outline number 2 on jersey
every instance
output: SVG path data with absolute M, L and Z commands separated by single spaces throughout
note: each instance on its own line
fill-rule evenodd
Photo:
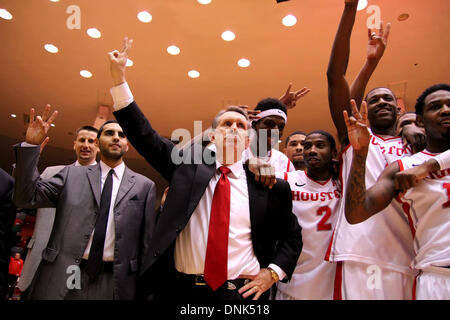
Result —
M 317 231 L 326 231 L 331 230 L 332 226 L 331 223 L 327 223 L 327 222 L 331 215 L 331 209 L 327 206 L 322 206 L 324 207 L 320 207 L 317 211 L 317 215 L 320 216 L 324 215 L 317 225 Z

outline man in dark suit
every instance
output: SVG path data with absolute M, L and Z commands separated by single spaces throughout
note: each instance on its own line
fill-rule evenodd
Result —
M 47 106 L 43 116 L 34 118 L 34 110 L 32 109 L 25 143 L 15 146 L 17 164 L 14 200 L 17 205 L 25 208 L 56 207 L 55 221 L 47 246 L 42 253 L 42 260 L 29 290 L 31 299 L 135 299 L 138 270 L 145 253 L 149 250 L 149 242 L 155 221 L 155 187 L 153 182 L 127 168 L 123 161 L 123 155 L 128 151 L 128 142 L 121 128 L 116 121 L 108 121 L 101 127 L 97 136 L 97 141 L 101 155 L 99 164 L 95 166 L 68 166 L 48 180 L 41 180 L 36 167 L 39 159 L 39 145 L 44 140 L 55 113 L 50 118 L 50 106 Z
M 5 298 L 8 287 L 8 283 L 7 279 L 9 262 L 10 262 L 12 229 L 15 217 L 15 207 L 12 201 L 12 196 L 14 185 L 14 179 L 2 169 L 0 169 L 0 301 Z
M 218 113 L 213 122 L 210 137 L 216 148 L 215 154 L 208 150 L 200 150 L 200 155 L 209 153 L 210 157 L 197 157 L 195 145 L 189 154 L 180 155 L 172 142 L 158 135 L 135 103 L 125 79 L 125 66 L 131 42 L 126 37 L 123 50 L 109 53 L 111 72 L 115 86 L 111 90 L 116 110 L 115 115 L 134 147 L 170 184 L 168 195 L 152 239 L 141 273 L 142 294 L 146 296 L 153 292 L 156 299 L 159 293 L 168 298 L 190 299 L 203 301 L 236 300 L 248 298 L 267 298 L 268 291 L 277 280 L 289 279 L 294 269 L 302 247 L 301 230 L 292 211 L 291 192 L 288 184 L 279 179 L 271 190 L 256 183 L 254 177 L 241 160 L 242 152 L 249 144 L 247 114 L 241 109 L 234 106 Z M 178 165 L 174 159 L 182 157 L 183 161 Z

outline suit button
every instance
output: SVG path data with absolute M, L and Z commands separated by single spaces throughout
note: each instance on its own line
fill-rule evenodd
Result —
M 154 254 L 154 256 L 155 258 L 159 256 L 160 252 L 159 254 L 159 251 L 156 251 Z
M 116 212 L 114 213 L 118 216 L 120 216 L 120 212 Z
M 181 229 L 178 225 L 176 228 L 176 233 L 180 233 L 181 231 Z
M 79 264 L 80 263 L 80 259 L 76 258 L 78 259 L 75 259 L 75 263 Z

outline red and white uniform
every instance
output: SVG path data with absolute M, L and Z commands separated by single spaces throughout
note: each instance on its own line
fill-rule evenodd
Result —
M 329 244 L 335 223 L 336 211 L 341 198 L 341 192 L 337 182 L 331 179 L 323 182 L 315 181 L 308 177 L 305 171 L 296 171 L 287 173 L 277 173 L 277 178 L 282 178 L 289 182 L 292 192 L 293 212 L 297 217 L 299 223 L 302 228 L 302 234 L 303 248 L 290 282 L 286 283 L 279 282 L 277 286 L 278 290 L 276 300 L 293 299 L 333 299 L 333 293 L 336 264 L 325 262 L 323 258 Z
M 287 156 L 283 153 L 277 150 L 272 148 L 270 151 L 270 155 L 268 158 L 266 157 L 262 157 L 262 160 L 263 159 L 267 158 L 266 160 L 270 163 L 271 166 L 275 168 L 275 172 L 288 172 L 295 171 L 295 167 L 294 166 Z M 245 163 L 248 159 L 255 157 L 250 148 L 250 147 L 243 151 L 242 157 L 242 161 Z
M 412 279 L 416 272 L 409 267 L 414 256 L 412 241 L 412 233 L 410 228 L 408 216 L 397 209 L 401 206 L 395 200 L 386 208 L 362 223 L 352 225 L 348 223 L 345 217 L 345 193 L 348 187 L 348 179 L 351 167 L 353 154 L 353 149 L 350 144 L 342 153 L 340 161 L 340 177 L 344 199 L 340 204 L 335 230 L 325 257 L 327 261 L 338 262 L 345 261 L 354 264 L 360 265 L 362 278 L 345 276 L 345 272 L 340 274 L 342 265 L 345 269 L 345 264 L 339 265 L 336 282 L 336 299 L 408 299 L 412 297 L 412 289 L 404 289 L 405 284 L 391 283 L 397 277 L 381 274 L 381 270 L 392 272 L 401 273 L 410 277 L 412 286 Z M 403 150 L 401 137 L 381 136 L 371 133 L 371 138 L 366 163 L 365 183 L 367 190 L 376 182 L 379 176 L 388 164 L 399 159 L 403 156 L 411 154 L 410 149 Z M 380 277 L 372 283 L 371 277 Z M 354 290 L 348 286 L 353 286 Z
M 433 172 L 416 186 L 408 190 L 401 199 L 404 204 L 402 208 L 410 214 L 414 232 L 414 246 L 415 256 L 413 262 L 413 267 L 421 271 L 418 281 L 416 294 L 418 299 L 450 299 L 450 263 L 450 168 Z M 437 155 L 423 151 L 412 156 L 403 158 L 398 161 L 400 170 L 405 170 L 421 164 Z

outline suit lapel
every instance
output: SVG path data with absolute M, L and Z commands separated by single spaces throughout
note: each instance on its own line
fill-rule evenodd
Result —
M 216 166 L 215 162 L 210 165 L 202 164 L 198 165 L 196 171 L 193 182 L 191 192 L 190 200 L 188 208 L 188 215 L 190 216 L 199 202 L 205 191 L 205 190 L 209 183 L 215 172 Z
M 268 197 L 268 188 L 261 185 L 258 185 L 255 181 L 255 176 L 249 171 L 247 166 L 244 166 L 246 171 L 249 199 L 250 220 L 251 224 L 253 230 L 258 223 L 258 219 L 264 215 L 267 207 Z
M 135 176 L 134 172 L 133 172 L 127 167 L 125 167 L 124 175 L 123 175 L 121 183 L 117 194 L 115 203 L 114 207 L 116 207 L 125 196 L 131 189 L 134 185 L 136 183 Z
M 101 188 L 101 173 L 100 164 L 99 164 L 95 166 L 89 166 L 87 170 L 88 179 L 96 202 L 98 207 L 100 206 Z

